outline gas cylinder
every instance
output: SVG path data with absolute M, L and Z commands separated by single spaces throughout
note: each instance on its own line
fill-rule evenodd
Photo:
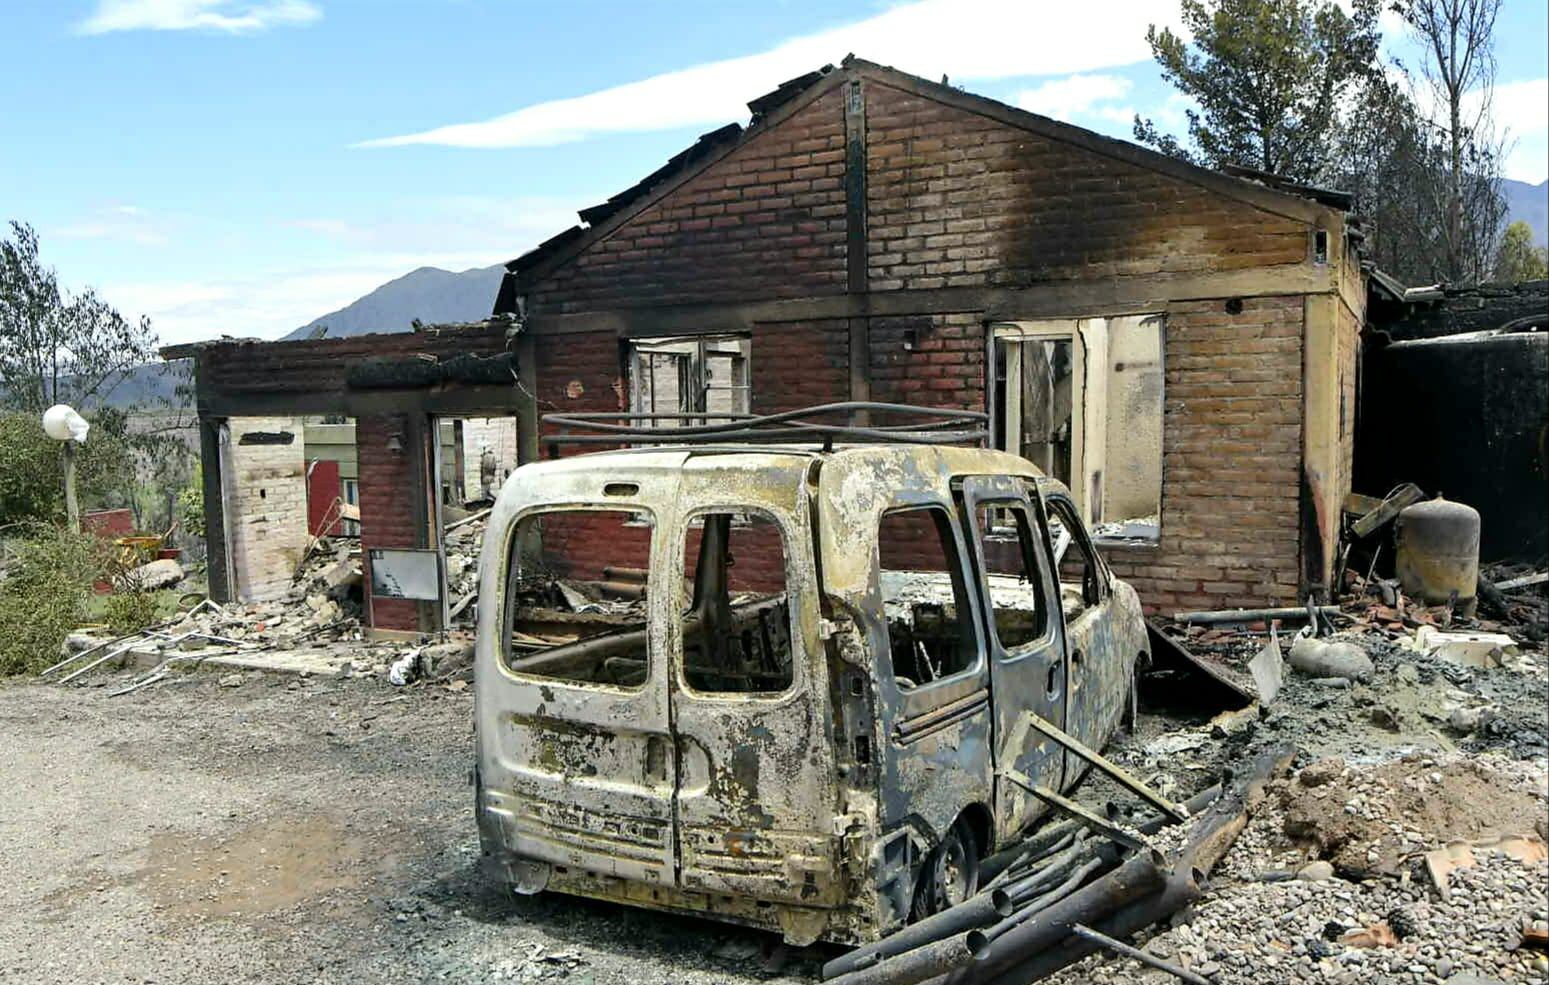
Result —
M 1396 573 L 1405 592 L 1430 604 L 1441 604 L 1455 598 L 1463 614 L 1472 615 L 1477 590 L 1481 523 L 1478 511 L 1466 504 L 1444 500 L 1439 494 L 1435 499 L 1411 505 L 1400 512 L 1396 524 L 1397 552 Z

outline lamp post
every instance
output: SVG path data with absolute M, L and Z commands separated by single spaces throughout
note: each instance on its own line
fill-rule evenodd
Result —
M 90 425 L 73 408 L 63 404 L 56 404 L 43 413 L 42 424 L 44 432 L 51 438 L 62 443 L 65 502 L 68 521 L 72 530 L 80 531 L 80 517 L 75 485 L 75 445 L 85 443 Z

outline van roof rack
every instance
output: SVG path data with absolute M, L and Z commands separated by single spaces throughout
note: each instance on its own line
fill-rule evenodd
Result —
M 692 412 L 688 413 L 618 412 L 553 413 L 542 416 L 543 423 L 561 428 L 561 433 L 545 436 L 552 456 L 560 445 L 609 444 L 644 442 L 660 445 L 702 445 L 732 443 L 820 443 L 825 451 L 831 451 L 835 442 L 870 443 L 883 442 L 933 445 L 984 444 L 988 438 L 988 415 L 983 412 L 867 401 L 845 401 L 762 415 L 731 412 Z M 909 418 L 905 423 L 872 424 L 873 416 Z M 840 418 L 829 422 L 821 418 Z

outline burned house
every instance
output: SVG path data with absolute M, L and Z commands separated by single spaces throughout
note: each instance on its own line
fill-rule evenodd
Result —
M 1345 199 L 1261 177 L 1221 174 L 853 57 L 839 67 L 811 73 L 751 102 L 752 122 L 714 130 L 635 186 L 580 214 L 583 222 L 509 264 L 495 312 L 520 319 L 519 361 L 543 411 L 774 412 L 829 402 L 862 399 L 989 411 L 997 446 L 1018 452 L 1070 486 L 1087 520 L 1106 536 L 1106 557 L 1159 610 L 1294 602 L 1326 587 L 1332 569 L 1340 505 L 1350 486 L 1357 351 L 1366 295 Z
M 346 532 L 359 538 L 364 594 L 363 617 L 377 631 L 416 633 L 446 626 L 453 603 L 445 588 L 449 574 L 443 538 L 449 511 L 489 497 L 488 458 L 501 459 L 510 465 L 534 455 L 531 403 L 516 386 L 510 325 L 496 321 L 387 334 L 274 342 L 230 339 L 165 348 L 163 357 L 192 359 L 195 372 L 211 596 L 218 601 L 259 601 L 281 597 L 293 588 L 298 567 L 314 533 Z M 345 503 L 360 519 L 342 521 L 338 507 Z M 338 497 L 321 492 L 331 480 Z M 496 478 L 509 473 L 496 461 Z
M 1344 198 L 1259 175 L 1219 173 L 854 57 L 790 82 L 750 103 L 752 121 L 711 132 L 634 186 L 581 214 L 582 222 L 510 263 L 488 326 L 309 342 L 219 343 L 167 351 L 196 357 L 211 540 L 228 539 L 211 585 L 218 598 L 239 596 L 253 552 L 243 544 L 269 501 L 244 495 L 253 448 L 222 423 L 243 414 L 348 413 L 356 416 L 362 549 L 438 549 L 433 418 L 450 414 L 517 414 L 525 439 L 523 461 L 543 451 L 535 416 L 555 412 L 773 412 L 850 399 L 987 411 L 997 446 L 1020 453 L 1069 486 L 1114 568 L 1153 610 L 1292 603 L 1327 588 L 1333 568 L 1340 507 L 1351 485 L 1356 366 L 1367 293 Z M 444 600 L 370 600 L 372 625 L 399 629 L 432 628 L 447 609 Z M 597 538 L 598 564 L 607 563 L 607 541 Z

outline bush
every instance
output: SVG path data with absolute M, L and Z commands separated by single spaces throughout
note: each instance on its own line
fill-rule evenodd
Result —
M 114 637 L 134 633 L 161 621 L 159 597 L 157 593 L 121 587 L 106 599 L 104 610 L 104 622 Z
M 31 519 L 41 519 L 59 516 L 63 511 L 63 478 L 59 444 L 42 432 L 40 421 L 27 414 L 0 413 L 0 524 Z
M 46 524 L 34 524 L 16 546 L 4 581 L 0 583 L 0 676 L 36 672 L 57 661 L 65 636 L 83 622 L 92 597 L 94 583 L 104 569 L 102 548 L 97 538 Z

